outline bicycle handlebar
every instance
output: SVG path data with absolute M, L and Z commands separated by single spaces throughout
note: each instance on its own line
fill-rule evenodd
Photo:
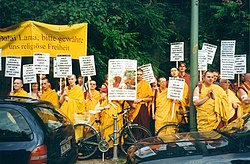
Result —
M 118 113 L 118 115 L 128 113 L 129 112 L 131 108 L 129 107 L 126 108 L 122 110 L 122 111 Z

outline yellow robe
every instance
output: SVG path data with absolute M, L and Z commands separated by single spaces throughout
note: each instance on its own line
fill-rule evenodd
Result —
M 100 92 L 96 90 L 95 90 L 91 92 L 92 96 L 91 100 L 89 97 L 89 93 L 87 93 L 87 95 L 85 105 L 85 110 L 83 111 L 88 112 L 89 110 L 93 110 L 99 101 L 100 99 Z
M 250 104 L 245 104 L 243 101 L 242 104 L 243 114 L 249 113 L 250 111 Z M 249 98 L 250 96 L 250 89 L 246 89 L 249 88 L 250 88 L 250 86 L 246 83 L 244 81 L 244 85 L 241 86 L 245 89 L 245 92 L 246 90 Z M 239 95 L 238 96 L 239 98 Z
M 59 109 L 59 103 L 58 96 L 56 92 L 49 88 L 48 88 L 46 92 L 45 90 L 40 99 L 41 100 L 42 100 L 50 102 L 57 108 L 55 109 Z
M 91 99 L 88 98 L 90 97 L 88 92 L 86 98 L 85 102 L 85 105 L 84 112 L 89 112 L 89 110 L 94 110 L 100 99 L 100 92 L 96 90 L 95 90 L 91 92 L 92 96 L 93 97 Z M 95 118 L 94 115 L 90 115 L 90 121 L 91 123 L 94 122 Z M 96 128 L 96 124 L 94 124 L 95 129 Z
M 84 97 L 82 89 L 79 86 L 75 85 L 74 87 L 69 90 L 67 87 L 66 90 L 69 93 L 67 94 L 69 99 L 68 101 L 65 100 L 60 108 L 61 111 L 74 123 L 75 123 L 74 117 L 74 113 L 82 113 L 84 109 Z
M 115 115 L 119 118 L 116 119 L 120 121 L 117 122 L 117 130 L 121 128 L 123 124 L 122 114 L 118 116 L 117 114 L 122 111 L 122 107 L 121 106 L 122 102 L 118 101 L 113 101 L 111 102 L 115 105 L 114 107 L 111 103 L 109 109 L 106 109 L 102 110 L 101 114 L 101 118 L 100 119 L 101 123 L 102 135 L 108 143 L 109 139 L 110 140 L 109 135 L 113 135 L 114 129 L 113 123 L 114 123 L 113 119 L 113 115 Z M 106 100 L 102 102 L 100 106 L 103 107 L 107 106 L 109 104 L 108 100 Z M 111 141 L 109 142 L 109 146 L 112 147 L 113 147 L 113 141 Z M 116 137 L 119 137 L 119 133 L 118 136 Z M 113 126 L 110 126 L 111 125 Z M 118 143 L 118 140 L 117 141 Z
M 240 100 L 237 97 L 234 92 L 229 89 L 228 90 L 228 95 L 229 107 L 227 111 L 227 121 L 233 117 L 235 113 L 235 109 L 232 106 L 232 104 L 236 104 L 240 105 L 238 107 L 237 114 L 237 118 L 242 117 L 243 113 L 243 112 Z
M 209 89 L 212 89 L 215 96 L 215 98 L 214 99 L 210 98 L 203 104 L 199 106 L 196 106 L 197 114 L 197 123 L 198 131 L 210 131 L 217 128 L 219 124 L 221 121 L 222 119 L 225 123 L 227 121 L 226 110 L 228 108 L 229 104 L 227 96 L 225 91 L 219 86 L 215 84 L 211 84 L 211 86 L 207 87 L 206 88 L 204 84 L 202 84 L 201 92 L 199 98 L 200 96 L 200 99 L 205 97 L 206 96 Z
M 82 90 L 79 86 L 75 85 L 74 87 L 69 90 L 68 88 L 64 89 L 67 91 L 69 99 L 68 101 L 65 100 L 60 108 L 61 111 L 75 124 L 76 122 L 74 118 L 74 114 L 77 113 L 82 113 L 84 109 L 84 95 Z M 77 142 L 82 135 L 83 131 L 82 127 L 77 127 L 79 128 L 75 128 L 75 136 Z
M 189 98 L 190 98 L 189 88 L 186 82 L 185 81 L 184 85 L 183 99 L 184 99 L 186 104 L 184 105 L 186 106 L 190 106 L 190 102 Z
M 22 89 L 20 91 L 16 92 L 15 91 L 13 96 L 26 97 L 28 97 L 28 93 Z
M 168 89 L 167 88 L 162 91 L 157 93 L 156 99 L 156 103 L 155 122 L 155 132 L 156 132 L 162 127 L 168 123 L 177 123 L 181 121 L 181 120 L 178 114 L 177 115 L 177 111 L 179 111 L 179 109 L 181 106 L 184 112 L 186 110 L 185 106 L 187 105 L 186 99 L 183 97 L 184 98 L 180 101 L 178 101 L 175 103 L 173 115 L 172 117 L 173 100 L 168 98 L 167 99 L 167 95 Z M 176 129 L 172 128 L 170 130 L 169 128 L 166 132 L 160 133 L 163 134 L 168 134 L 175 133 L 176 131 Z M 185 91 L 188 92 L 188 90 Z
M 138 83 L 137 84 L 137 99 L 144 98 L 154 97 L 153 96 L 154 94 L 149 84 L 149 83 L 144 80 L 143 80 Z M 141 102 L 138 104 L 137 105 L 135 109 L 131 109 L 130 114 L 130 119 L 133 120 L 135 119 L 139 112 L 142 104 L 146 104 L 148 107 L 149 103 L 147 105 L 146 102 Z M 150 113 L 149 111 L 148 113 Z

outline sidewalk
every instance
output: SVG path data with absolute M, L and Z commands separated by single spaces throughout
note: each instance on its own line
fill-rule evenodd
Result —
M 102 161 L 101 159 L 97 159 L 83 160 L 78 160 L 76 164 L 124 164 L 126 163 L 126 159 L 123 159 L 119 158 L 118 161 L 114 161 L 111 159 Z
M 82 160 L 78 160 L 76 164 L 100 164 L 98 163 L 103 164 L 126 164 L 126 156 L 122 155 L 121 154 L 117 161 L 116 160 L 114 161 L 113 162 L 112 158 L 107 160 L 106 158 L 103 162 L 100 156 L 99 158 L 97 157 L 92 159 Z

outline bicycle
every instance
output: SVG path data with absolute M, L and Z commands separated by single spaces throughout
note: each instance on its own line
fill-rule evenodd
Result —
M 181 121 L 178 123 L 170 122 L 168 123 L 162 127 L 157 131 L 156 136 L 158 136 L 166 134 L 169 130 L 170 129 L 172 129 L 176 132 L 174 133 L 179 133 L 186 132 L 190 131 L 188 122 L 187 122 L 189 111 L 186 111 L 182 112 L 177 112 L 178 115 L 181 115 Z
M 92 114 L 95 116 L 93 123 L 78 123 L 73 126 L 76 128 L 82 128 L 83 131 L 81 136 L 77 143 L 78 149 L 78 153 L 81 153 L 81 156 L 78 156 L 78 159 L 85 159 L 89 158 L 95 154 L 98 148 L 103 153 L 108 151 L 110 145 L 107 143 L 112 140 L 114 142 L 119 137 L 115 138 L 114 137 L 114 131 L 111 136 L 110 134 L 109 136 L 109 140 L 108 142 L 103 138 L 102 133 L 104 130 L 114 125 L 110 124 L 107 128 L 100 129 L 100 121 L 96 116 L 97 113 L 100 113 L 100 111 L 95 112 L 97 111 L 92 110 L 88 112 Z M 127 154 L 127 150 L 130 146 L 139 141 L 142 139 L 147 138 L 152 136 L 149 130 L 142 126 L 137 124 L 134 124 L 129 120 L 128 113 L 130 110 L 130 108 L 125 108 L 122 112 L 118 113 L 118 115 L 122 114 L 123 118 L 122 119 L 118 119 L 117 122 L 121 121 L 125 121 L 124 122 L 121 128 L 117 129 L 118 133 L 120 134 L 119 139 L 119 145 L 122 151 L 126 156 Z M 97 124 L 97 130 L 94 126 L 94 124 Z

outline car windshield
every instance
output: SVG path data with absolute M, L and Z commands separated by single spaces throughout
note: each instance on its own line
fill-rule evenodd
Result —
M 38 115 L 46 126 L 47 126 L 48 130 L 53 130 L 61 127 L 66 124 L 69 124 L 69 120 L 64 116 L 55 110 L 50 108 L 46 107 L 39 106 L 39 107 L 34 108 L 34 110 Z
M 32 139 L 33 138 L 33 134 L 31 129 L 23 115 L 17 111 L 13 109 L 9 108 L 1 108 L 0 113 L 0 141 L 28 141 Z
M 211 131 L 207 132 L 195 132 L 181 133 L 165 135 L 158 137 L 154 137 L 148 138 L 135 144 L 135 155 L 140 158 L 144 158 L 153 156 L 157 154 L 160 155 L 156 157 L 177 157 L 189 155 L 212 155 L 221 154 L 227 152 L 231 152 L 236 148 L 236 144 L 230 144 L 225 136 L 215 131 Z
M 226 126 L 222 128 L 217 132 L 219 132 L 224 135 L 236 136 L 241 135 L 249 135 L 250 131 L 250 113 L 249 113 L 245 115 L 241 118 L 237 118 L 237 119 L 230 123 Z

